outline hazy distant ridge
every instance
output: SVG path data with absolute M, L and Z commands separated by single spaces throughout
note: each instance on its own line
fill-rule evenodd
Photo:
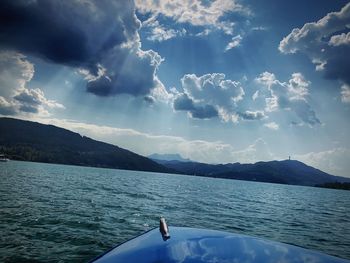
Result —
M 148 156 L 147 157 L 153 160 L 157 160 L 172 161 L 176 161 L 187 162 L 191 161 L 190 159 L 186 159 L 181 156 L 182 155 L 176 154 L 161 154 L 155 153 Z
M 213 165 L 204 163 L 156 160 L 159 163 L 167 167 L 186 174 L 196 175 L 219 178 L 235 179 L 242 180 L 266 182 L 310 186 L 318 185 L 330 182 L 350 182 L 349 178 L 340 177 L 334 176 L 295 160 L 272 161 L 266 162 L 259 162 L 252 164 L 242 164 L 238 163 L 220 164 Z

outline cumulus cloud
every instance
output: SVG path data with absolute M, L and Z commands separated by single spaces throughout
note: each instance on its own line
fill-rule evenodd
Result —
M 136 0 L 136 5 L 137 11 L 142 15 L 139 17 L 146 17 L 142 24 L 143 32 L 147 35 L 147 39 L 151 41 L 164 41 L 175 37 L 192 36 L 202 37 L 216 31 L 221 32 L 226 35 L 233 36 L 236 30 L 241 24 L 245 27 L 248 18 L 251 16 L 251 11 L 246 7 L 234 0 L 217 0 L 211 1 L 193 0 L 167 0 L 163 1 L 143 0 Z M 239 35 L 232 38 L 231 42 L 227 46 L 225 52 L 239 45 L 243 37 Z M 235 15 L 235 21 L 227 17 L 233 14 Z
M 49 115 L 48 109 L 59 108 L 63 110 L 64 106 L 56 101 L 47 99 L 42 90 L 38 88 L 32 89 L 27 88 L 26 85 L 32 78 L 34 74 L 34 65 L 27 61 L 24 55 L 14 52 L 9 52 L 1 51 L 0 56 L 0 114 L 5 115 L 17 115 L 21 113 L 34 113 L 42 115 Z
M 294 112 L 299 119 L 308 125 L 313 126 L 321 123 L 317 117 L 315 111 L 311 107 L 308 101 L 309 93 L 308 88 L 311 83 L 305 79 L 301 73 L 293 73 L 290 79 L 286 82 L 282 82 L 277 79 L 273 73 L 268 72 L 264 72 L 256 78 L 257 83 L 262 84 L 267 90 L 260 92 L 265 94 L 266 111 L 270 112 L 280 110 L 288 110 Z
M 293 158 L 297 159 L 307 164 L 334 175 L 350 177 L 350 165 L 349 161 L 350 155 L 350 150 L 342 147 L 336 148 L 318 152 L 312 152 L 304 154 L 295 155 Z
M 135 14 L 135 6 L 133 1 L 83 0 L 61 1 L 47 0 L 25 1 L 15 1 L 5 0 L 0 2 L 0 47 L 19 51 L 25 54 L 31 54 L 58 64 L 64 64 L 75 68 L 79 68 L 87 80 L 87 91 L 98 96 L 109 96 L 123 93 L 135 96 L 146 96 L 155 88 L 162 85 L 155 74 L 162 60 L 159 54 L 151 50 L 142 51 L 138 31 L 141 25 Z
M 30 81 L 34 75 L 34 65 L 25 59 L 25 57 L 21 54 L 16 52 L 4 51 L 0 51 L 0 96 L 9 97 L 13 95 L 13 91 L 19 89 L 25 89 L 26 83 Z
M 161 1 L 145 0 L 135 0 L 138 12 L 145 14 L 151 13 L 153 16 L 162 15 L 165 17 L 170 18 L 179 23 L 189 23 L 194 26 L 211 26 L 217 29 L 222 30 L 227 34 L 232 34 L 233 23 L 223 19 L 224 14 L 236 12 L 248 15 L 250 11 L 234 0 L 218 0 L 207 2 L 209 1 L 191 0 L 165 0 Z
M 294 28 L 290 34 L 283 38 L 279 45 L 279 50 L 283 53 L 292 53 L 301 52 L 306 54 L 316 66 L 316 70 L 323 72 L 326 78 L 333 79 L 338 79 L 348 84 L 350 83 L 350 60 L 348 59 L 350 56 L 350 3 L 347 3 L 340 11 L 328 13 L 328 14 L 316 22 L 307 23 L 301 28 Z
M 17 90 L 15 96 L 12 98 L 17 102 L 19 102 L 20 111 L 32 113 L 38 113 L 43 107 L 48 108 L 57 108 L 64 109 L 63 105 L 53 100 L 49 100 L 45 97 L 44 92 L 40 89 L 39 88 L 33 89 L 29 89 L 23 88 L 25 89 L 21 89 Z
M 199 102 L 195 102 L 193 99 L 189 98 L 187 94 L 183 93 L 176 97 L 173 103 L 173 106 L 175 110 L 180 111 L 187 111 L 192 118 L 205 119 L 209 119 L 214 117 L 218 117 L 218 112 L 215 107 L 209 104 L 203 104 Z
M 0 114 L 3 115 L 16 115 L 17 113 L 17 106 L 16 104 L 5 99 L 4 97 L 0 96 Z
M 237 114 L 235 110 L 238 102 L 242 100 L 245 94 L 240 82 L 227 79 L 225 79 L 225 74 L 219 73 L 211 73 L 213 74 L 208 74 L 198 77 L 194 74 L 185 74 L 181 80 L 183 92 L 176 94 L 173 104 L 175 110 L 180 111 L 187 111 L 193 118 L 206 118 L 219 117 L 226 122 L 232 120 L 232 121 L 237 119 Z
M 348 34 L 343 33 L 339 35 L 333 35 L 329 41 L 329 45 L 333 46 L 348 45 L 350 44 L 350 32 L 346 33 Z

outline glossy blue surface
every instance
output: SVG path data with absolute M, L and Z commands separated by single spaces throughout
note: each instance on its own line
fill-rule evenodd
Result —
M 171 239 L 164 241 L 158 229 L 154 229 L 146 233 L 120 245 L 93 261 L 95 263 L 130 262 L 149 263 L 170 262 L 196 263 L 199 262 L 221 262 L 225 263 L 232 262 L 243 262 L 247 263 L 256 262 L 262 263 L 275 262 L 293 263 L 304 262 L 321 263 L 350 262 L 350 261 L 323 254 L 313 251 L 286 244 L 261 239 L 247 236 L 218 231 L 200 229 L 177 227 L 169 227 Z

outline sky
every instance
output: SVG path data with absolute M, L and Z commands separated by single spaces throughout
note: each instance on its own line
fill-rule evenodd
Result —
M 165 154 L 177 154 L 195 161 L 210 163 L 252 163 L 260 161 L 295 159 L 335 175 L 350 177 L 350 2 L 341 0 L 298 0 L 292 1 L 264 0 L 137 0 L 133 1 L 87 0 L 58 1 L 52 0 L 2 0 L 0 4 L 0 116 L 31 120 L 63 127 L 93 138 L 114 144 L 146 156 L 154 153 Z

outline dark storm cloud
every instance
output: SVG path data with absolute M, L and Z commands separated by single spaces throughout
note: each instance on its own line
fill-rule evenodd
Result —
M 203 105 L 196 103 L 190 98 L 185 94 L 180 94 L 174 101 L 173 106 L 175 110 L 180 111 L 188 111 L 191 116 L 191 117 L 199 119 L 208 119 L 216 117 L 218 117 L 218 112 L 216 108 L 212 105 L 209 104 Z
M 150 104 L 153 104 L 155 102 L 155 98 L 151 96 L 146 96 L 142 99 L 144 99 L 144 101 Z
M 39 100 L 30 93 L 28 92 L 21 92 L 21 93 L 13 97 L 16 100 L 22 103 L 29 105 L 36 106 L 41 104 L 41 101 Z
M 57 63 L 61 63 L 78 66 L 92 64 L 96 63 L 104 50 L 125 42 L 127 38 L 122 26 L 126 22 L 118 23 L 114 22 L 112 17 L 108 17 L 108 13 L 96 21 L 95 32 L 93 32 L 93 21 L 91 8 L 100 8 L 99 12 L 108 9 L 103 7 L 107 1 L 102 1 L 94 7 L 87 5 L 83 5 L 76 1 L 50 1 L 46 0 L 28 1 L 11 1 L 4 0 L 0 2 L 0 42 L 2 47 L 14 49 L 26 53 L 32 53 Z M 98 27 L 103 24 L 107 25 L 108 21 L 110 23 L 107 32 L 97 31 Z M 117 18 L 119 12 L 123 12 L 122 6 L 116 7 Z M 95 39 L 101 37 L 98 35 L 103 35 L 104 40 L 101 42 Z M 139 26 L 135 21 L 134 34 Z
M 349 44 L 335 47 L 333 47 L 328 51 L 328 55 L 327 62 L 324 67 L 324 76 L 329 79 L 339 79 L 345 82 L 346 83 L 350 84 L 350 41 Z
M 194 109 L 194 104 L 193 100 L 189 98 L 186 94 L 181 94 L 181 95 L 177 97 L 174 101 L 173 106 L 175 110 L 180 111 L 190 111 Z
M 28 2 L 22 1 L 5 1 L 0 1 L 0 42 L 2 47 L 11 48 L 24 52 L 27 52 L 36 54 L 58 63 L 71 63 L 75 64 L 85 62 L 88 56 L 87 40 L 83 32 L 61 16 L 60 10 L 54 7 L 53 2 L 47 1 Z
M 214 106 L 210 105 L 199 105 L 194 108 L 194 109 L 190 111 L 190 113 L 193 118 L 204 119 L 208 119 L 216 117 L 218 117 L 218 112 L 216 108 Z
M 30 105 L 21 105 L 19 108 L 20 111 L 30 113 L 37 113 L 39 112 L 38 108 Z
M 144 51 L 140 49 L 138 30 L 141 24 L 135 15 L 134 1 L 85 0 L 56 1 L 52 0 L 20 1 L 2 0 L 0 4 L 0 48 L 13 50 L 40 57 L 49 61 L 82 69 L 88 82 L 87 91 L 99 96 L 107 96 L 125 93 L 136 96 L 149 94 L 150 90 L 158 85 L 159 81 L 156 76 L 156 69 L 162 60 L 158 54 L 152 50 Z

